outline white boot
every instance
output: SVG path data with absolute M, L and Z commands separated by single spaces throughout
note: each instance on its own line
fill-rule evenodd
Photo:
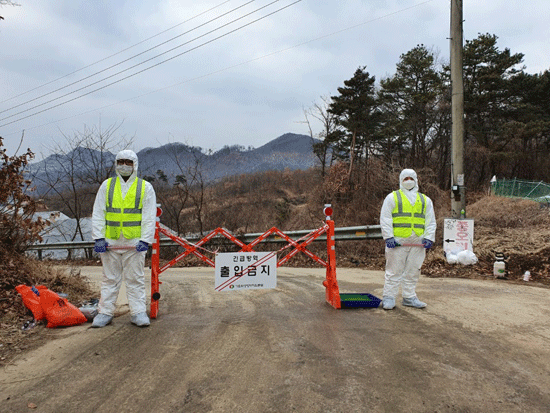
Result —
M 94 317 L 92 325 L 93 328 L 99 328 L 104 327 L 109 324 L 110 324 L 114 316 L 110 316 L 105 314 L 99 313 Z
M 403 298 L 403 305 L 405 306 L 409 306 L 417 308 L 424 308 L 428 305 L 427 304 L 421 301 L 415 296 L 416 297 L 408 298 Z
M 383 297 L 382 305 L 383 309 L 388 310 L 390 310 L 394 308 L 395 306 L 395 298 L 393 297 Z
M 135 315 L 131 316 L 131 322 L 137 326 L 141 327 L 145 327 L 150 325 L 150 321 L 146 313 L 142 312 Z

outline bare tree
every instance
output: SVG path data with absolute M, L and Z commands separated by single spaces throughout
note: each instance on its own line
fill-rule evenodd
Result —
M 194 185 L 192 186 L 191 197 L 193 201 L 194 212 L 194 216 L 199 226 L 199 233 L 203 236 L 204 228 L 204 222 L 206 206 L 207 205 L 205 197 L 205 182 L 203 178 L 202 170 L 199 168 L 200 164 L 196 164 L 193 171 L 194 177 Z
M 185 234 L 185 226 L 182 217 L 183 212 L 189 205 L 189 187 L 187 179 L 183 174 L 177 176 L 173 183 L 169 182 L 167 177 L 162 170 L 157 170 L 157 177 L 148 176 L 144 177 L 146 180 L 153 181 L 157 198 L 157 202 L 161 204 L 163 211 L 163 221 L 173 230 L 179 235 Z
M 34 170 L 32 174 L 33 183 L 39 188 L 39 193 L 50 205 L 57 206 L 65 213 L 76 220 L 76 225 L 73 232 L 66 235 L 69 240 L 84 240 L 84 235 L 81 223 L 83 218 L 90 215 L 95 196 L 100 185 L 103 181 L 112 175 L 114 166 L 114 156 L 112 152 L 127 148 L 133 139 L 115 135 L 123 122 L 111 125 L 105 131 L 101 126 L 89 128 L 85 126 L 83 131 L 77 131 L 71 136 L 62 133 L 64 139 L 63 143 L 54 142 L 50 149 L 54 154 L 44 160 L 39 169 Z
M 66 142 L 71 141 L 79 144 L 77 146 L 83 149 L 77 153 L 80 163 L 87 163 L 88 167 L 83 170 L 82 179 L 83 183 L 94 185 L 101 183 L 112 175 L 114 171 L 114 162 L 108 158 L 110 154 L 115 154 L 119 151 L 128 148 L 133 141 L 133 137 L 120 136 L 117 133 L 124 121 L 112 124 L 105 129 L 103 129 L 100 122 L 99 127 L 88 128 L 85 124 L 83 132 L 76 131 L 72 139 L 64 135 Z M 74 148 L 78 147 L 73 145 Z
M 5 6 L 19 6 L 21 5 L 10 0 L 0 0 L 0 7 Z M 4 20 L 5 19 L 1 16 L 0 15 L 0 20 Z
M 203 164 L 203 154 L 200 148 L 183 145 L 165 146 L 166 152 L 170 160 L 175 166 L 176 172 L 168 177 L 162 169 L 157 170 L 156 177 L 146 175 L 145 179 L 154 180 L 154 185 L 158 201 L 162 204 L 162 209 L 166 212 L 167 224 L 180 235 L 189 230 L 190 224 L 184 220 L 184 211 L 192 209 L 200 233 L 204 231 L 205 201 L 205 182 L 202 170 Z
M 338 141 L 341 137 L 341 132 L 338 128 L 338 117 L 333 113 L 328 110 L 331 104 L 331 98 L 322 96 L 322 103 L 316 103 L 309 109 L 304 111 L 304 115 L 309 129 L 312 142 L 313 151 L 319 160 L 321 165 L 321 176 L 324 177 L 326 173 L 326 168 L 331 166 L 334 160 L 334 143 Z M 314 135 L 309 118 L 311 116 L 321 122 L 322 129 L 318 134 Z M 315 142 L 316 137 L 321 142 Z

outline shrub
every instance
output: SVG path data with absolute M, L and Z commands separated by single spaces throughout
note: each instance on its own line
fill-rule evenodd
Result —
M 34 155 L 29 148 L 26 153 L 19 156 L 8 156 L 3 145 L 3 140 L 0 136 L 0 156 L 1 160 L 0 173 L 0 247 L 10 251 L 23 252 L 29 244 L 41 240 L 40 233 L 49 222 L 41 219 L 33 220 L 33 216 L 36 210 L 36 201 L 28 194 L 30 182 L 24 178 L 24 170 Z

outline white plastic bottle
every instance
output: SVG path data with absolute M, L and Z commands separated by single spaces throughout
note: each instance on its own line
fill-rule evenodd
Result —
M 494 276 L 498 277 L 500 276 L 504 276 L 506 272 L 506 264 L 503 260 L 499 260 L 497 257 L 497 259 L 494 263 L 493 272 Z

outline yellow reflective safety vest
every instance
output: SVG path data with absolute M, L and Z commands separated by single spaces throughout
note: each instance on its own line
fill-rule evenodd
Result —
M 394 237 L 405 238 L 411 236 L 413 231 L 418 236 L 423 235 L 425 230 L 426 196 L 418 192 L 414 205 L 411 205 L 408 199 L 401 189 L 393 192 L 395 203 L 395 207 L 392 212 Z
M 106 188 L 107 192 L 106 201 L 106 225 L 105 236 L 109 239 L 119 239 L 121 232 L 128 239 L 141 238 L 141 226 L 143 202 L 145 191 L 145 185 L 143 179 L 139 178 L 135 178 L 125 197 L 123 199 L 121 190 L 120 177 L 108 179 Z

